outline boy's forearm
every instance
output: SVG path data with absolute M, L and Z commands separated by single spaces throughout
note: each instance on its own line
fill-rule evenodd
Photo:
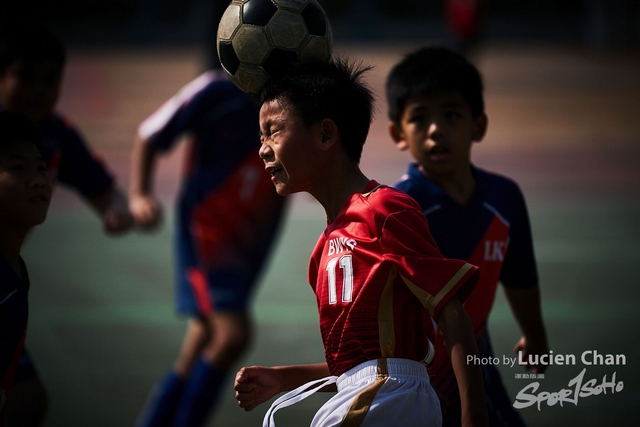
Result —
M 298 387 L 311 381 L 323 378 L 331 375 L 326 362 L 323 363 L 298 365 L 278 366 L 273 368 L 279 371 L 282 379 L 280 392 L 290 391 Z M 327 388 L 321 390 L 323 391 L 335 391 L 335 386 Z
M 460 395 L 462 412 L 462 426 L 483 426 L 488 425 L 486 422 L 486 406 L 483 388 L 482 372 L 480 366 L 467 363 L 467 355 L 477 355 L 477 350 L 466 343 L 461 343 L 452 347 L 450 355 L 453 368 L 456 377 Z M 471 344 L 475 345 L 475 341 Z
M 135 195 L 147 195 L 151 193 L 152 189 L 152 175 L 155 164 L 156 157 L 155 153 L 149 144 L 145 140 L 140 137 L 136 137 L 131 157 L 131 175 L 130 194 Z
M 524 336 L 530 344 L 534 345 L 544 353 L 547 349 L 547 339 L 546 332 L 542 316 L 541 301 L 539 286 L 524 289 L 503 287 L 508 301 L 514 316 L 520 327 Z
M 488 423 L 483 384 L 481 366 L 467 363 L 468 356 L 478 356 L 478 351 L 472 324 L 466 312 L 457 297 L 453 297 L 441 310 L 438 323 L 443 332 L 452 365 L 456 378 L 460 394 L 462 413 L 462 427 L 479 426 L 488 426 Z
M 114 183 L 112 186 L 98 194 L 98 195 L 87 198 L 86 200 L 91 207 L 92 207 L 102 216 L 107 212 L 114 203 L 121 203 L 126 207 L 126 202 L 124 196 L 120 193 Z

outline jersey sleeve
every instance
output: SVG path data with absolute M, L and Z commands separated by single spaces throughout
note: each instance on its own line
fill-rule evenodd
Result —
M 520 190 L 516 184 L 512 198 L 513 204 L 514 214 L 511 220 L 511 226 L 509 234 L 509 243 L 502 270 L 500 280 L 503 285 L 507 287 L 520 288 L 530 288 L 538 285 L 538 278 L 537 267 L 535 259 L 532 236 L 529 218 L 525 200 Z
M 78 191 L 85 198 L 90 198 L 98 195 L 112 187 L 114 183 L 114 178 L 97 154 L 91 151 L 80 134 L 75 127 L 67 123 L 65 128 L 59 140 L 59 165 L 57 178 L 59 182 Z
M 157 110 L 141 123 L 138 129 L 138 134 L 140 138 L 146 141 L 158 152 L 163 152 L 169 150 L 177 142 L 180 135 L 192 129 L 193 125 L 200 121 L 198 115 L 201 110 L 198 106 L 199 94 L 208 86 L 212 79 L 210 73 L 205 73 L 185 86 L 175 95 L 167 101 Z
M 444 258 L 441 254 L 429 230 L 427 221 L 417 208 L 403 210 L 390 214 L 384 222 L 381 241 L 385 258 L 393 262 L 403 282 L 428 310 L 433 319 L 437 320 L 440 310 L 453 295 L 457 295 L 463 303 L 478 281 L 478 268 L 464 261 Z

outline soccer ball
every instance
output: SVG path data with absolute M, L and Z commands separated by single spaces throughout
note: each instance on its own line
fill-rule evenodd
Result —
M 220 20 L 217 35 L 217 50 L 222 67 L 237 86 L 247 93 L 256 94 L 270 78 L 293 63 L 302 63 L 327 61 L 332 55 L 332 33 L 329 21 L 323 9 L 316 0 L 232 0 Z

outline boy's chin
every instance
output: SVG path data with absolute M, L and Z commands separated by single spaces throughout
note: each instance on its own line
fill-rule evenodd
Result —
M 287 196 L 296 193 L 300 192 L 300 190 L 296 190 L 292 188 L 292 187 L 282 183 L 276 183 L 275 186 L 276 192 L 281 196 Z
M 282 196 L 286 196 L 292 194 L 292 192 L 288 191 L 288 189 L 284 186 L 276 186 L 276 191 L 278 195 Z
M 41 224 L 45 222 L 47 216 L 47 212 L 43 213 L 45 214 L 40 214 L 33 216 L 35 217 L 29 218 L 32 220 L 29 222 L 29 226 L 33 227 Z

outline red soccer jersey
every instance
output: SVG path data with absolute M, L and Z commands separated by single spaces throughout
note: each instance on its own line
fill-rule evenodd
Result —
M 477 283 L 477 267 L 463 261 L 443 258 L 429 231 L 428 224 L 416 202 L 403 192 L 371 181 L 363 194 L 354 194 L 320 237 L 311 257 L 309 268 L 309 282 L 316 294 L 321 333 L 325 349 L 325 356 L 332 375 L 340 375 L 349 369 L 368 360 L 393 357 L 421 361 L 428 355 L 428 343 L 425 337 L 433 341 L 434 333 L 431 321 L 425 321 L 429 316 L 437 321 L 440 309 L 456 293 L 462 302 Z

